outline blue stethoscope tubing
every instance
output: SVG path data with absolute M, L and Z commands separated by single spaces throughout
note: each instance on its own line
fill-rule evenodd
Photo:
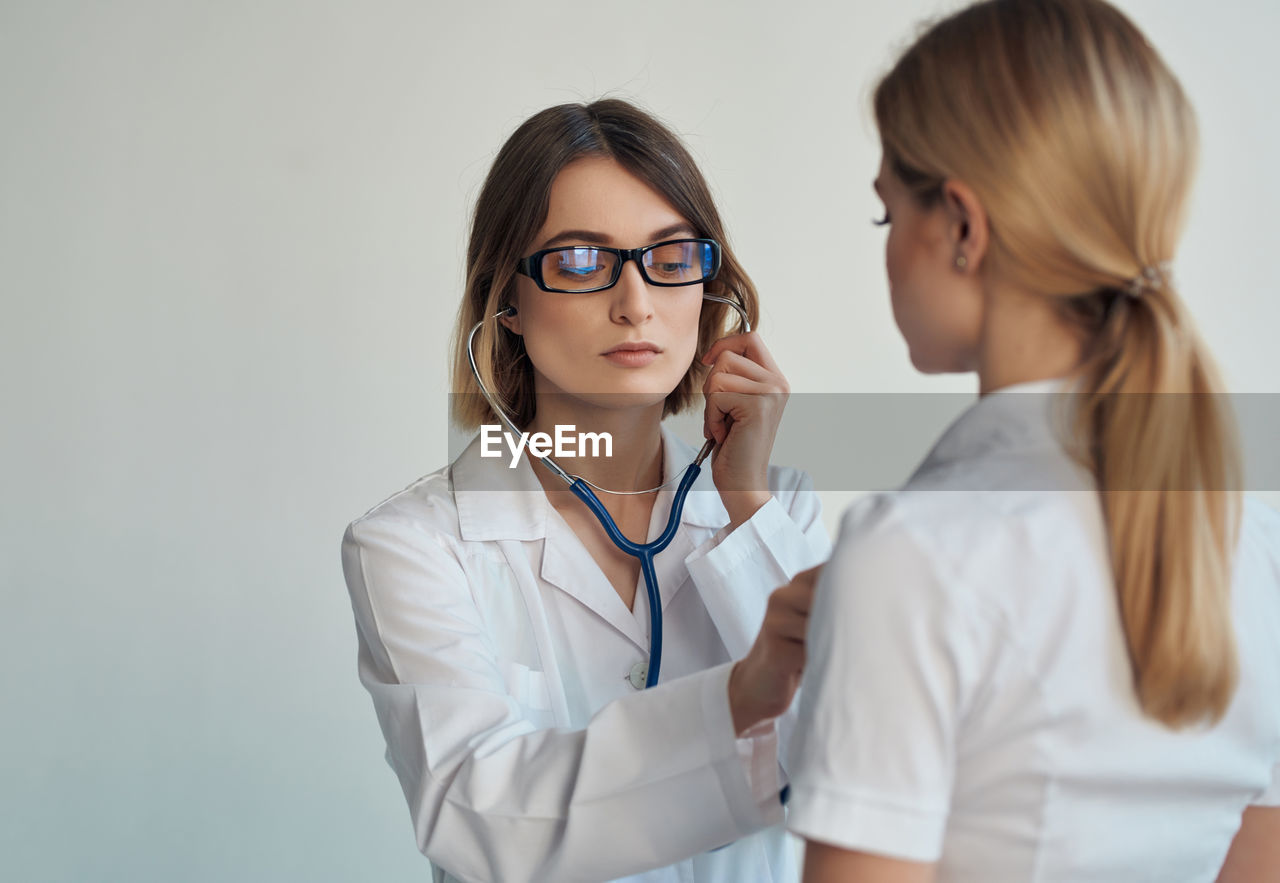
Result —
M 539 458 L 544 465 L 568 484 L 570 489 L 593 513 L 613 543 L 623 552 L 639 559 L 648 599 L 650 624 L 650 646 L 645 685 L 646 689 L 657 684 L 660 672 L 662 648 L 662 609 L 653 557 L 669 545 L 677 530 L 688 493 L 701 471 L 701 464 L 714 447 L 714 441 L 709 439 L 704 444 L 695 460 L 686 468 L 674 494 L 666 526 L 658 538 L 646 544 L 635 543 L 623 535 L 610 514 L 585 480 L 568 473 L 549 456 Z M 514 432 L 520 432 L 483 383 L 474 356 L 472 344 L 475 335 L 485 322 L 482 318 L 471 330 L 467 339 L 467 353 L 471 369 L 482 394 L 496 415 Z M 744 332 L 751 332 L 750 321 L 743 306 L 733 299 L 704 293 L 703 298 L 728 305 L 738 312 Z M 510 307 L 490 318 L 515 314 L 515 307 Z
M 655 685 L 659 677 L 662 649 L 662 612 L 654 561 L 654 557 L 666 548 L 674 537 L 680 522 L 681 513 L 689 490 L 700 473 L 700 465 L 696 461 L 687 467 L 674 495 L 666 527 L 657 539 L 644 544 L 634 543 L 623 535 L 599 499 L 582 479 L 574 480 L 569 489 L 591 509 L 614 544 L 624 552 L 639 559 L 648 597 L 650 627 L 650 649 L 645 684 L 646 689 Z

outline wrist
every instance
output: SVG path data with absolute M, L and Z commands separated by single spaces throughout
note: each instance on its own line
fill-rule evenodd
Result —
M 727 688 L 731 719 L 735 737 L 740 737 L 761 719 L 760 715 L 752 711 L 749 700 L 742 688 L 743 669 L 745 664 L 745 659 L 737 662 L 731 670 Z
M 771 494 L 763 489 L 756 491 L 727 491 L 721 492 L 721 498 L 730 519 L 730 530 L 735 529 L 747 521 L 772 498 Z

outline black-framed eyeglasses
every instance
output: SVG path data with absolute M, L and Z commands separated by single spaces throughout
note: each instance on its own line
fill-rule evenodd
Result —
M 540 289 L 550 292 L 585 293 L 608 289 L 618 283 L 625 261 L 634 260 L 646 282 L 654 286 L 671 287 L 690 285 L 714 279 L 720 269 L 721 251 L 719 243 L 711 239 L 688 238 L 665 241 L 637 249 L 618 249 L 595 245 L 561 247 L 541 250 L 520 260 L 517 265 L 517 272 L 530 277 Z

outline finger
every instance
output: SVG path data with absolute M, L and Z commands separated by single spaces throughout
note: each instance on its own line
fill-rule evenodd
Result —
M 727 392 L 738 393 L 763 399 L 770 396 L 776 396 L 780 394 L 778 390 L 770 384 L 740 375 L 724 372 L 710 375 L 703 382 L 703 391 L 704 395 Z M 759 404 L 765 404 L 762 400 Z
M 765 627 L 771 635 L 792 640 L 804 640 L 807 630 L 809 615 L 808 608 L 801 608 L 779 603 L 770 605 L 766 612 L 765 621 Z
M 760 395 L 731 392 L 712 392 L 705 395 L 704 420 L 704 437 L 714 438 L 718 444 L 723 443 L 734 426 L 767 425 L 761 415 Z
M 811 608 L 814 595 L 814 586 L 811 580 L 798 577 L 793 582 L 776 590 L 770 598 L 770 605 L 776 605 L 779 609 L 792 611 L 802 615 L 807 616 Z
M 722 444 L 728 433 L 729 425 L 732 419 L 728 413 L 720 408 L 722 393 L 708 394 L 704 391 L 704 438 L 714 439 L 717 445 Z
M 776 590 L 773 594 L 785 592 L 790 594 L 811 596 L 823 569 L 824 565 L 820 564 L 797 573 L 790 582 Z
M 761 365 L 772 372 L 781 373 L 780 369 L 758 333 L 753 331 L 724 337 L 716 341 L 701 360 L 705 364 L 711 364 L 722 351 L 729 350 L 745 357 Z
M 785 378 L 757 363 L 733 351 L 723 351 L 716 358 L 711 367 L 708 378 L 725 373 L 748 378 L 775 387 L 775 391 L 782 391 L 787 388 Z
M 807 636 L 808 622 L 808 616 L 793 614 L 785 617 L 780 617 L 770 634 L 777 639 L 793 644 L 804 644 Z
M 760 364 L 769 370 L 781 373 L 770 352 L 764 344 L 759 334 L 753 331 L 724 337 L 714 342 L 709 350 L 702 358 L 703 364 L 710 364 L 724 351 L 734 352 Z

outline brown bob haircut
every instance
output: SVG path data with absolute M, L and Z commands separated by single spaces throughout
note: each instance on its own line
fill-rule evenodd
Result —
M 757 292 L 727 243 L 724 228 L 705 179 L 679 138 L 656 118 L 621 99 L 604 99 L 585 104 L 564 104 L 541 111 L 523 123 L 502 146 L 486 178 L 475 207 L 466 257 L 466 282 L 452 341 L 451 416 L 461 428 L 472 429 L 498 419 L 478 388 L 468 360 L 466 341 L 472 328 L 483 321 L 473 343 L 477 368 L 486 385 L 520 428 L 528 426 L 536 411 L 533 370 L 521 338 L 490 318 L 514 303 L 517 261 L 526 255 L 546 218 L 552 184 L 560 171 L 574 161 L 587 156 L 611 158 L 658 193 L 695 229 L 696 236 L 714 239 L 722 245 L 722 263 L 717 278 L 705 284 L 705 292 L 736 300 L 743 306 L 754 328 L 758 320 Z M 726 319 L 738 315 L 724 304 L 704 300 L 699 326 L 697 353 L 702 353 L 727 332 Z M 680 412 L 691 404 L 707 370 L 695 360 L 675 389 L 666 398 L 663 417 Z

